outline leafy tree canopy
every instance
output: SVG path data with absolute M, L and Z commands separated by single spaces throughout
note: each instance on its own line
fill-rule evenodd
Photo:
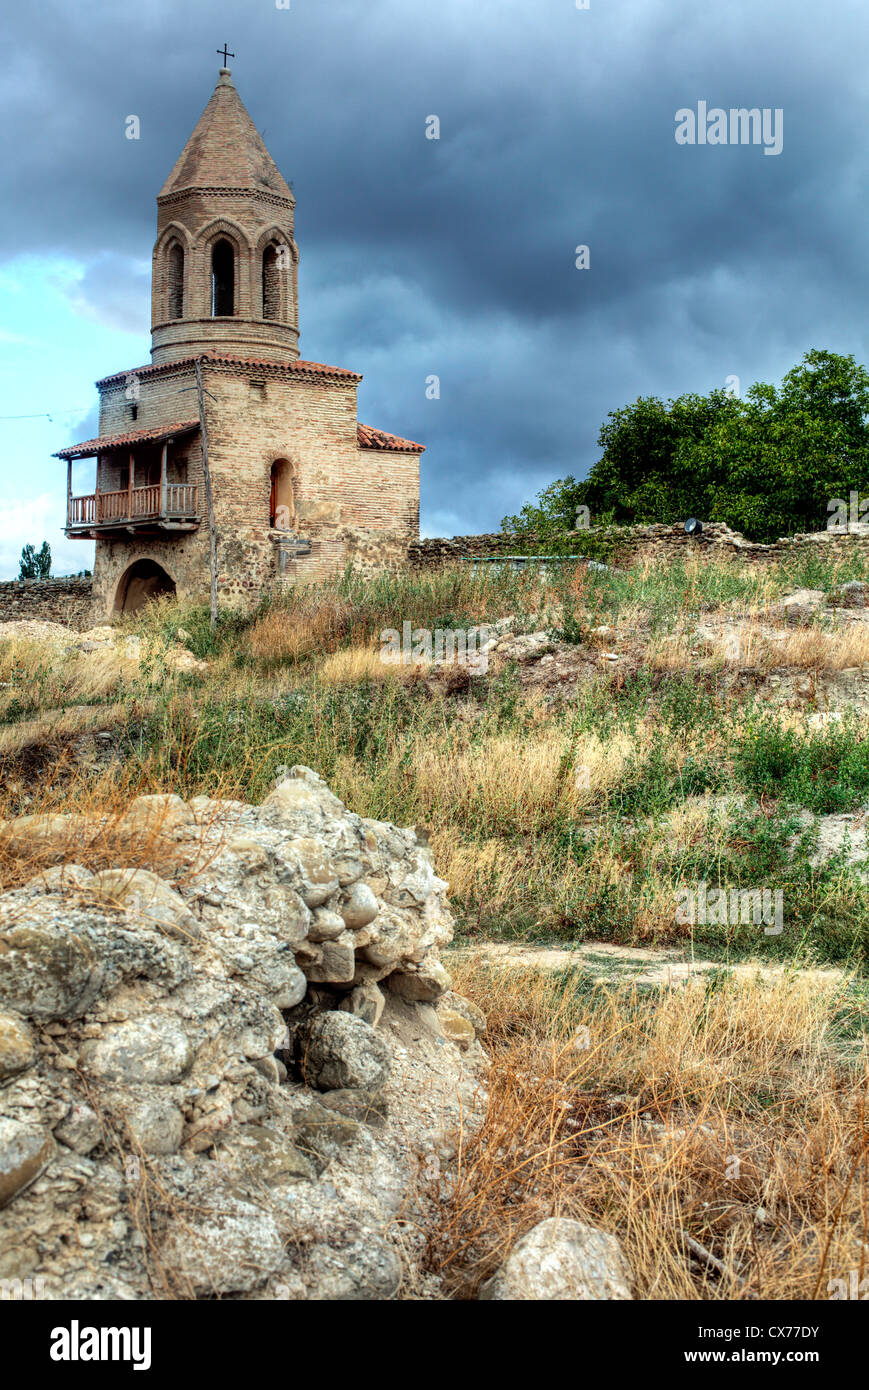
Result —
M 502 530 L 536 534 L 543 543 L 574 527 L 580 507 L 588 507 L 593 525 L 679 522 L 692 515 L 726 523 L 752 540 L 769 541 L 794 532 L 823 530 L 828 521 L 830 499 L 869 493 L 869 373 L 851 357 L 813 349 L 784 378 L 779 388 L 756 382 L 741 400 L 718 388 L 705 396 L 687 394 L 667 402 L 648 396 L 611 413 L 598 435 L 602 455 L 583 482 L 571 477 L 554 482 L 517 514 L 503 520 Z
M 19 579 L 46 579 L 50 576 L 51 564 L 51 551 L 48 542 L 44 541 L 38 552 L 33 544 L 28 544 L 23 547 L 20 560 Z

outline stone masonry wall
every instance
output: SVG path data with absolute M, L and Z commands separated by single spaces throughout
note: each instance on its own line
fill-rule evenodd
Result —
M 566 534 L 575 541 L 572 553 L 583 555 L 583 540 L 613 537 L 612 562 L 625 565 L 644 555 L 677 558 L 693 553 L 713 558 L 734 558 L 762 564 L 775 564 L 801 552 L 807 554 L 814 552 L 826 558 L 858 552 L 869 557 L 869 531 L 802 533 L 767 544 L 751 542 L 722 523 L 704 523 L 704 529 L 698 539 L 687 535 L 682 525 L 648 525 L 617 528 L 590 528 Z M 408 565 L 415 569 L 437 568 L 446 563 L 504 555 L 518 555 L 527 549 L 528 538 L 507 532 L 448 538 L 424 538 L 407 546 Z M 540 555 L 551 553 L 545 541 L 540 541 Z
M 403 563 L 408 541 L 419 532 L 419 455 L 397 451 L 360 450 L 357 443 L 356 380 L 304 374 L 281 364 L 204 364 L 209 455 L 218 538 L 218 583 L 221 603 L 249 609 L 274 586 L 321 580 L 350 561 L 369 569 Z M 140 537 L 97 542 L 95 568 L 95 610 L 101 619 L 111 614 L 118 583 L 127 567 L 140 557 L 153 559 L 167 570 L 181 597 L 207 602 L 210 580 L 207 525 L 199 440 L 184 442 L 189 481 L 199 484 L 202 524 L 197 532 L 164 539 Z M 102 388 L 100 430 L 106 434 L 167 425 L 197 416 L 193 367 L 180 367 L 141 376 L 136 424 L 132 424 L 124 380 L 105 383 Z M 285 534 L 269 528 L 270 474 L 274 460 L 286 457 L 293 466 L 298 533 L 312 541 L 310 554 L 291 560 L 285 574 L 278 579 L 278 542 Z
M 42 580 L 9 581 L 0 583 L 0 621 L 37 620 L 62 623 L 79 630 L 85 630 L 92 625 L 92 578 L 71 577 Z

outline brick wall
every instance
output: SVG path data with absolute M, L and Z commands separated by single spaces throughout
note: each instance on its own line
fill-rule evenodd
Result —
M 92 580 L 88 578 L 57 578 L 45 580 L 0 581 L 0 621 L 35 620 L 57 622 L 79 630 L 85 630 L 92 626 Z

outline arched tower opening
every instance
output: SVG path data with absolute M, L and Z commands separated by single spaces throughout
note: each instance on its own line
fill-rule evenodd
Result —
M 271 244 L 264 249 L 262 261 L 262 318 L 272 320 L 282 320 L 284 316 L 281 277 L 287 273 L 288 248 Z
M 184 248 L 177 242 L 173 242 L 169 248 L 167 264 L 167 318 L 171 320 L 182 318 L 184 305 Z
M 153 599 L 166 594 L 175 594 L 176 586 L 170 575 L 157 562 L 147 559 L 140 559 L 129 566 L 121 577 L 116 590 L 114 604 L 114 613 L 136 612 Z
M 219 238 L 213 246 L 211 260 L 211 278 L 212 282 L 211 309 L 212 317 L 232 317 L 235 310 L 235 255 L 233 245 L 225 238 Z

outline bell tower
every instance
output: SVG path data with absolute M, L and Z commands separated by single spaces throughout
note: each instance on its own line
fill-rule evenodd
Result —
M 294 238 L 295 200 L 240 99 L 228 68 L 222 67 L 215 90 L 157 198 L 158 218 L 152 275 L 152 360 L 155 365 L 208 352 L 279 361 L 298 359 L 298 250 Z

